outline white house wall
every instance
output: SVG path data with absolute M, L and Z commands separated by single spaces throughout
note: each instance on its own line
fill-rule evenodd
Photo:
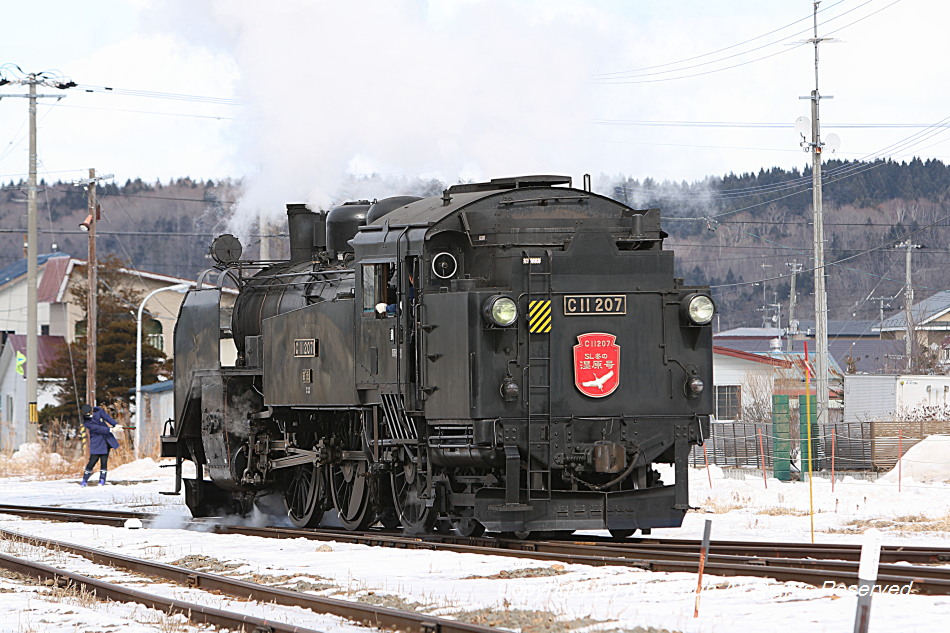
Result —
M 770 365 L 720 354 L 714 354 L 713 381 L 715 386 L 726 385 L 746 385 L 756 380 L 755 376 L 761 376 L 771 381 L 773 380 L 773 371 Z
M 0 355 L 0 451 L 12 451 L 27 441 L 26 382 L 25 377 L 15 371 L 15 354 L 12 346 L 7 345 Z M 57 404 L 54 394 L 58 381 L 41 379 L 38 384 L 37 405 L 40 410 L 45 406 Z
M 26 276 L 12 282 L 0 289 L 0 330 L 13 332 L 19 334 L 27 334 L 27 291 Z M 49 304 L 39 302 L 37 313 L 37 323 L 39 328 L 50 323 Z M 42 331 L 38 328 L 37 335 Z

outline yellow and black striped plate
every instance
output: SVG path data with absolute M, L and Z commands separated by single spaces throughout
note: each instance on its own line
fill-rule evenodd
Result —
M 551 332 L 551 300 L 538 300 L 529 302 L 528 319 L 530 333 L 547 333 Z

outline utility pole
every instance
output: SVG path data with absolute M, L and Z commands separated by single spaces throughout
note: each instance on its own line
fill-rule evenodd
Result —
M 886 303 L 896 298 L 896 294 L 894 297 L 875 297 L 869 296 L 867 300 L 878 301 L 879 303 L 879 326 L 880 330 L 879 335 L 879 339 L 883 334 L 884 310 L 891 307 L 889 303 Z
M 759 265 L 763 270 L 762 290 L 763 292 L 763 305 L 767 305 L 766 291 L 765 276 L 765 268 L 771 268 L 772 266 L 771 264 L 763 263 Z
M 906 331 L 905 351 L 906 359 L 906 370 L 910 373 L 913 368 L 913 354 L 916 341 L 916 336 L 913 319 L 912 309 L 914 298 L 914 293 L 912 283 L 912 269 L 911 265 L 913 249 L 918 249 L 922 246 L 915 244 L 909 239 L 898 245 L 898 248 L 902 248 L 906 249 L 905 261 L 905 309 Z
M 830 96 L 821 96 L 818 89 L 819 44 L 830 40 L 826 38 L 819 38 L 817 32 L 817 13 L 820 0 L 813 2 L 813 38 L 806 41 L 814 45 L 815 88 L 809 97 L 801 97 L 811 100 L 811 142 L 802 144 L 812 154 L 814 229 L 813 234 L 816 337 L 816 383 L 817 423 L 820 425 L 828 422 L 829 399 L 828 394 L 828 369 L 829 365 L 827 323 L 827 298 L 825 278 L 825 265 L 821 174 L 821 155 L 823 144 L 820 135 L 819 101 Z
M 793 336 L 798 333 L 798 323 L 795 318 L 795 309 L 797 301 L 796 282 L 797 276 L 802 270 L 802 265 L 796 261 L 785 263 L 790 267 L 791 271 L 789 309 L 789 335 L 787 341 L 787 352 L 793 351 Z
M 87 186 L 88 214 L 84 222 L 79 227 L 89 232 L 87 267 L 87 278 L 88 288 L 87 292 L 86 363 L 87 374 L 86 381 L 86 393 L 85 402 L 91 406 L 96 406 L 97 340 L 98 302 L 97 296 L 98 284 L 98 266 L 96 250 L 97 222 L 99 218 L 99 207 L 97 201 L 96 188 L 99 180 L 112 178 L 112 175 L 96 177 L 95 168 L 90 168 L 88 179 L 83 180 L 76 184 Z
M 38 382 L 38 304 L 37 299 L 38 253 L 37 198 L 37 182 L 36 99 L 41 98 L 50 98 L 61 99 L 66 95 L 51 95 L 37 94 L 37 85 L 66 89 L 77 85 L 70 80 L 46 72 L 25 74 L 18 66 L 4 65 L 0 70 L 0 86 L 10 83 L 28 86 L 29 93 L 24 95 L 4 95 L 0 98 L 7 97 L 27 98 L 29 102 L 29 165 L 28 188 L 27 280 L 27 333 L 26 371 L 27 437 L 28 441 L 37 441 L 38 415 L 37 404 Z M 20 77 L 15 79 L 9 79 L 1 73 L 5 70 L 11 71 L 15 68 Z

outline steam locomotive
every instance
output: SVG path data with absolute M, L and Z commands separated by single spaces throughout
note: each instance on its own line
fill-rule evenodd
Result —
M 215 239 L 211 253 L 216 262 L 184 299 L 175 331 L 175 415 L 162 438 L 162 455 L 176 458 L 176 487 L 195 516 L 249 511 L 257 499 L 278 494 L 295 526 L 317 526 L 331 509 L 345 529 L 362 529 L 378 523 L 413 533 L 452 527 L 464 535 L 606 529 L 616 536 L 680 525 L 688 508 L 687 453 L 708 434 L 711 410 L 713 305 L 708 288 L 686 286 L 674 273 L 674 254 L 664 249 L 658 209 L 637 210 L 592 192 L 588 178 L 579 190 L 564 176 L 529 176 L 453 186 L 432 198 L 401 197 L 344 203 L 323 214 L 298 203 L 287 205 L 291 259 L 279 262 L 242 260 L 240 242 L 228 234 Z M 233 366 L 220 363 L 222 342 L 231 338 L 237 354 Z M 229 278 L 239 290 L 231 310 L 226 309 L 221 288 Z M 664 485 L 653 465 L 671 463 L 675 481 Z M 182 477 L 185 460 L 197 466 L 195 478 Z

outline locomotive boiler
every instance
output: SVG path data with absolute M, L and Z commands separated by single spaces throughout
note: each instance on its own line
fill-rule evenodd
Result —
M 664 249 L 658 209 L 636 210 L 556 176 L 532 176 L 453 186 L 432 198 L 400 197 L 342 204 L 324 213 L 288 204 L 290 260 L 274 262 L 241 260 L 239 243 L 230 235 L 218 237 L 211 249 L 217 265 L 203 274 L 183 302 L 175 332 L 175 418 L 162 438 L 163 455 L 176 458 L 176 486 L 194 515 L 249 511 L 255 500 L 278 493 L 293 524 L 313 527 L 334 514 L 341 525 L 355 531 L 377 523 L 415 533 L 451 526 L 464 535 L 606 529 L 617 536 L 680 524 L 688 508 L 687 461 L 690 448 L 707 436 L 712 403 L 712 303 L 708 288 L 686 286 L 674 273 L 674 252 Z M 223 306 L 221 285 L 228 278 L 239 291 L 230 314 Z M 221 365 L 221 344 L 230 337 L 238 354 L 234 365 Z M 674 464 L 673 481 L 662 482 L 653 465 Z M 195 478 L 182 477 L 185 460 L 197 466 Z

